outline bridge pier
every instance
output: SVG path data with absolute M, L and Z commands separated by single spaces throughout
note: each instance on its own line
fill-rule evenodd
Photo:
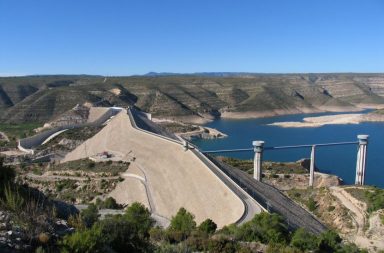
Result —
M 366 162 L 366 158 L 367 154 L 366 154 L 369 135 L 359 135 L 357 136 L 359 143 L 359 145 L 357 154 L 356 171 L 356 175 L 355 184 L 358 185 L 364 185 L 365 178 Z
M 253 145 L 255 154 L 254 159 L 254 179 L 258 180 L 256 181 L 261 181 L 262 175 L 261 170 L 262 172 L 262 161 L 263 147 L 265 142 L 263 141 L 253 141 Z
M 314 178 L 315 162 L 315 147 L 317 146 L 313 145 L 311 149 L 310 167 L 310 171 L 309 184 L 310 187 L 313 187 L 314 182 Z

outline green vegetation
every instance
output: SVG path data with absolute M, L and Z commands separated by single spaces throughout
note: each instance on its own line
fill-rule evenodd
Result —
M 118 204 L 114 198 L 113 197 L 109 197 L 104 200 L 102 200 L 99 198 L 96 199 L 96 206 L 100 209 L 122 209 L 125 207 L 122 205 Z
M 106 208 L 116 207 L 117 203 L 113 198 L 108 198 L 90 205 L 79 213 L 68 218 L 68 224 L 75 228 L 75 232 L 53 239 L 45 232 L 50 228 L 47 223 L 42 223 L 40 218 L 43 213 L 46 220 L 53 220 L 55 212 L 53 208 L 36 203 L 36 199 L 27 196 L 24 189 L 13 182 L 15 175 L 13 169 L 0 163 L 0 182 L 4 185 L 11 185 L 1 190 L 1 207 L 14 213 L 15 217 L 15 224 L 31 232 L 34 248 L 38 252 L 143 252 L 243 252 L 255 252 L 254 243 L 265 248 L 265 252 L 315 252 L 360 253 L 364 252 L 352 244 L 343 244 L 341 239 L 335 231 L 328 231 L 316 236 L 302 229 L 290 231 L 281 216 L 264 212 L 256 215 L 252 220 L 241 225 L 229 225 L 216 232 L 217 226 L 210 218 L 197 225 L 193 214 L 181 207 L 172 218 L 168 228 L 156 227 L 149 210 L 139 203 L 134 203 L 127 208 L 123 215 L 108 216 L 100 221 L 98 212 L 99 208 Z M 297 198 L 304 198 L 308 203 L 311 197 L 316 207 L 315 196 L 312 188 L 307 195 L 297 190 L 290 192 Z M 64 186 L 73 187 L 69 182 Z
M 94 204 L 90 204 L 87 208 L 81 211 L 80 214 L 81 219 L 86 227 L 92 227 L 95 222 L 97 222 L 99 217 L 98 210 L 97 206 Z
M 196 227 L 196 223 L 194 220 L 194 215 L 188 212 L 184 208 L 180 208 L 180 209 L 174 217 L 172 217 L 171 223 L 169 227 L 169 235 L 174 241 L 179 242 L 185 240 L 191 233 Z
M 307 205 L 308 210 L 312 212 L 316 210 L 317 206 L 317 202 L 315 201 L 313 197 L 310 197 L 308 200 L 306 205 Z
M 110 161 L 102 162 L 94 162 L 88 159 L 79 159 L 81 160 L 77 160 L 64 163 L 60 164 L 52 164 L 49 168 L 49 170 L 54 171 L 61 171 L 70 170 L 74 171 L 97 172 L 102 172 L 109 173 L 112 175 L 118 175 L 118 174 L 127 170 L 130 163 L 128 162 L 114 162 Z
M 288 178 L 291 176 L 288 174 L 304 174 L 309 172 L 300 162 L 284 163 L 263 161 L 263 172 L 271 178 L 279 178 L 279 174 L 284 174 L 284 177 Z M 225 163 L 248 173 L 249 174 L 253 174 L 253 160 L 245 160 L 228 157 L 217 157 Z
M 265 212 L 257 215 L 250 221 L 238 227 L 235 231 L 234 235 L 237 240 L 244 241 L 258 241 L 264 243 L 285 243 L 288 241 L 289 235 L 288 229 L 283 220 L 279 215 L 275 214 L 269 214 Z
M 149 230 L 153 225 L 153 221 L 148 210 L 142 205 L 138 203 L 135 203 L 128 207 L 125 214 L 121 215 L 110 216 L 103 220 L 98 220 L 98 218 L 95 214 L 96 206 L 92 206 L 90 210 L 88 210 L 86 215 L 82 212 L 81 217 L 88 217 L 89 215 L 88 211 L 91 213 L 90 217 L 93 224 L 86 224 L 88 228 L 80 229 L 74 233 L 63 238 L 60 243 L 61 252 L 76 252 L 80 253 L 85 252 L 149 252 L 153 251 L 153 246 L 149 239 Z
M 352 196 L 361 201 L 367 203 L 367 206 L 368 212 L 372 212 L 376 211 L 380 209 L 384 209 L 384 189 L 382 189 L 375 187 L 367 187 L 363 188 L 346 188 L 345 190 L 352 195 Z
M 0 147 L 9 147 L 13 148 L 17 147 L 17 141 L 18 139 L 27 137 L 32 135 L 35 134 L 34 129 L 40 126 L 41 126 L 41 124 L 35 123 L 28 123 L 12 124 L 0 123 L 0 132 L 1 132 L 5 133 L 8 137 L 9 138 L 9 142 L 4 141 L 0 141 Z
M 0 123 L 0 131 L 6 133 L 9 138 L 15 140 L 19 138 L 24 138 L 31 135 L 36 134 L 33 130 L 41 126 L 41 124 L 37 123 L 26 123 L 14 124 L 10 124 Z
M 217 227 L 217 226 L 211 219 L 207 219 L 201 223 L 198 227 L 198 229 L 199 231 L 207 234 L 207 235 L 212 234 L 216 231 Z
M 34 189 L 30 188 L 26 185 L 21 185 L 15 181 L 15 172 L 13 168 L 9 166 L 5 166 L 2 159 L 0 159 L 0 210 L 9 214 L 11 219 L 11 223 L 7 229 L 16 230 L 23 234 L 22 240 L 28 241 L 28 242 L 37 247 L 41 246 L 43 243 L 46 247 L 50 247 L 55 244 L 55 240 L 45 234 L 46 231 L 51 231 L 53 222 L 59 215 L 63 215 L 63 213 L 57 211 L 53 203 L 48 200 L 44 195 Z
M 199 130 L 199 127 L 187 124 L 183 124 L 174 122 L 167 122 L 163 123 L 160 123 L 158 124 L 167 130 L 167 131 L 175 133 L 182 133 L 189 132 L 197 130 Z

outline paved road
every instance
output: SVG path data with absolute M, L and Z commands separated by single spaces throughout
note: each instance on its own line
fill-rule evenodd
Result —
M 226 174 L 231 178 L 254 198 L 259 203 L 266 209 L 269 211 L 277 213 L 283 216 L 291 229 L 296 229 L 302 227 L 306 229 L 306 230 L 315 234 L 319 234 L 327 229 L 325 225 L 324 225 L 312 215 L 283 194 L 277 189 L 265 183 L 257 181 L 250 175 L 240 170 L 219 161 L 212 156 L 204 154 Z
M 144 130 L 172 139 L 179 142 L 180 140 L 176 135 L 167 131 L 158 125 L 147 118 L 144 114 L 137 110 L 133 108 L 130 108 L 130 113 L 131 111 L 134 120 L 137 127 L 143 130 Z

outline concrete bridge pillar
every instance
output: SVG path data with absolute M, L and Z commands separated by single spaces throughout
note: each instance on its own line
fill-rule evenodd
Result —
M 315 162 L 315 147 L 317 146 L 313 145 L 311 149 L 310 167 L 310 171 L 309 184 L 310 187 L 313 187 L 314 182 L 314 178 Z
M 183 146 L 185 151 L 187 151 L 189 149 L 189 145 L 187 141 L 185 140 L 183 140 Z
M 264 141 L 253 141 L 253 145 L 255 154 L 254 159 L 254 177 L 257 181 L 261 181 L 262 175 L 261 170 L 262 172 L 262 159 L 263 151 Z
M 359 135 L 357 136 L 359 143 L 359 145 L 357 154 L 356 171 L 356 175 L 355 184 L 358 185 L 364 185 L 365 178 L 366 162 L 366 158 L 367 154 L 366 154 L 369 135 Z

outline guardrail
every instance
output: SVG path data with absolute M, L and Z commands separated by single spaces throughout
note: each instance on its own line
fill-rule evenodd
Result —
M 178 144 L 182 145 L 186 145 L 185 143 L 179 140 L 173 139 L 163 135 L 150 131 L 144 129 L 138 126 L 137 126 L 135 117 L 133 114 L 132 110 L 135 110 L 128 107 L 127 112 L 131 122 L 131 124 L 135 129 L 139 129 L 139 130 L 148 134 L 153 135 L 168 141 Z M 136 111 L 135 113 L 140 113 Z

